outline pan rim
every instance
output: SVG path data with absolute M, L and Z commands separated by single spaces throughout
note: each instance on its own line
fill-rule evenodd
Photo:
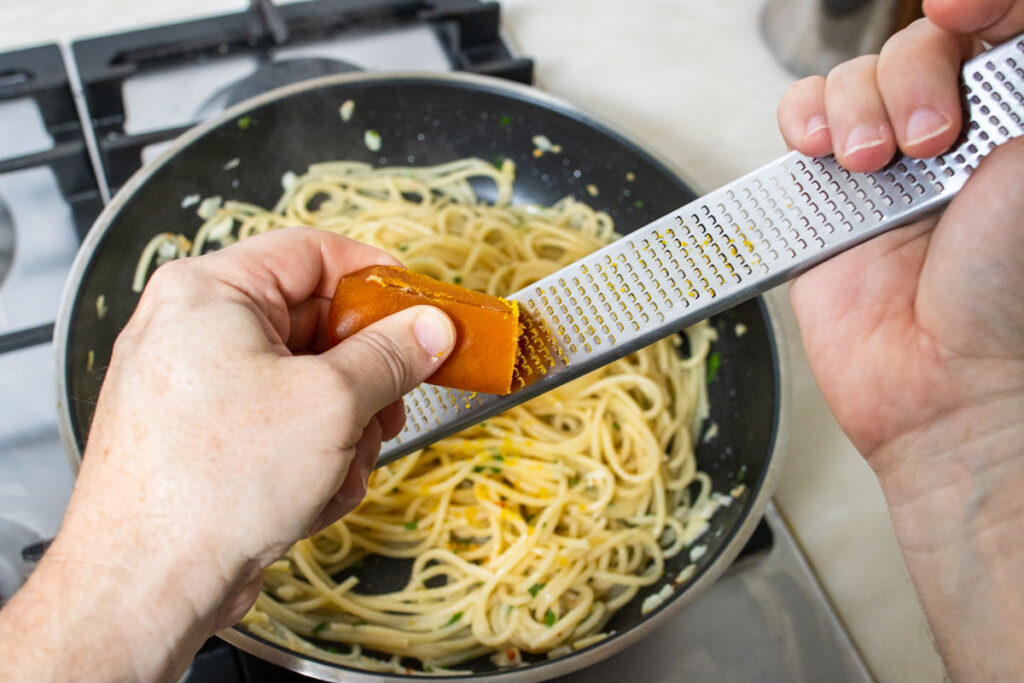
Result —
M 55 381 L 59 432 L 73 471 L 76 475 L 83 459 L 75 436 L 68 396 L 67 356 L 72 313 L 75 309 L 82 281 L 97 248 L 124 207 L 139 189 L 177 154 L 223 124 L 270 103 L 308 91 L 350 83 L 381 81 L 434 81 L 475 87 L 536 103 L 615 136 L 645 154 L 700 195 L 707 190 L 626 128 L 591 114 L 562 99 L 526 85 L 482 75 L 457 72 L 431 72 L 403 71 L 386 73 L 360 72 L 324 76 L 277 88 L 234 105 L 217 116 L 186 131 L 155 159 L 136 171 L 109 202 L 89 230 L 73 262 L 61 298 L 54 329 Z M 731 565 L 763 515 L 776 484 L 781 467 L 782 417 L 788 389 L 782 385 L 790 361 L 778 341 L 783 339 L 778 306 L 765 297 L 755 299 L 765 317 L 775 385 L 772 431 L 766 449 L 768 461 L 757 489 L 752 494 L 743 517 L 714 557 L 685 588 L 630 628 L 566 656 L 521 667 L 459 676 L 453 680 L 527 681 L 542 680 L 576 671 L 618 653 L 656 628 L 703 593 Z M 235 626 L 216 634 L 224 640 L 249 653 L 304 675 L 331 681 L 344 680 L 385 681 L 439 680 L 434 676 L 412 674 L 397 676 L 331 664 L 276 645 Z

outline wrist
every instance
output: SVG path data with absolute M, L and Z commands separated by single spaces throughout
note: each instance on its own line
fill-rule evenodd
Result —
M 866 456 L 877 476 L 895 516 L 928 519 L 930 527 L 940 524 L 962 525 L 967 521 L 973 525 L 994 523 L 1006 518 L 1006 507 L 1020 498 L 1018 486 L 1024 473 L 1024 390 L 994 395 L 950 411 L 913 430 L 891 439 Z
M 949 413 L 918 430 L 887 442 L 871 459 L 886 497 L 905 560 L 940 648 L 954 679 L 980 675 L 999 679 L 1019 675 L 1024 659 L 1018 644 L 1024 641 L 1024 548 L 1021 543 L 1024 512 L 1024 430 L 1024 393 L 1006 393 Z

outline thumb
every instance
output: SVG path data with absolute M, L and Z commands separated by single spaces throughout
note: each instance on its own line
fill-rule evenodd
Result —
M 416 306 L 391 315 L 363 329 L 321 355 L 322 359 L 327 360 L 344 379 L 354 401 L 354 407 L 365 424 L 376 413 L 395 401 L 434 373 L 450 353 L 455 342 L 454 326 L 445 314 L 438 309 L 428 306 Z

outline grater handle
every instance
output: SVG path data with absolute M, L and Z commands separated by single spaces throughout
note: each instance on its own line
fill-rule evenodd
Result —
M 965 127 L 951 151 L 932 159 L 897 158 L 880 171 L 855 175 L 839 165 L 833 157 L 811 158 L 793 152 L 700 198 L 513 295 L 531 324 L 524 334 L 520 367 L 525 370 L 509 396 L 482 396 L 423 384 L 406 397 L 407 425 L 397 437 L 383 444 L 378 464 L 390 462 L 764 292 L 840 252 L 881 233 L 913 221 L 944 206 L 959 191 L 979 163 L 993 148 L 1024 133 L 1024 34 L 965 62 L 961 74 Z M 540 377 L 528 384 L 527 375 Z

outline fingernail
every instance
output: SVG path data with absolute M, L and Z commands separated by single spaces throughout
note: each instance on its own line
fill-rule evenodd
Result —
M 826 117 L 822 115 L 817 115 L 808 120 L 806 126 L 805 139 L 813 135 L 823 129 L 828 129 L 828 125 Z
M 851 132 L 847 138 L 844 150 L 845 155 L 850 155 L 863 150 L 878 146 L 885 143 L 885 137 L 880 127 L 863 124 L 858 124 Z
M 907 146 L 913 146 L 934 138 L 946 132 L 952 124 L 950 120 L 930 107 L 924 106 L 914 110 L 907 123 L 905 137 Z
M 416 317 L 413 323 L 413 331 L 419 343 L 426 353 L 435 358 L 443 355 L 453 346 L 454 338 L 452 326 L 448 319 L 439 311 L 435 309 L 427 309 Z

